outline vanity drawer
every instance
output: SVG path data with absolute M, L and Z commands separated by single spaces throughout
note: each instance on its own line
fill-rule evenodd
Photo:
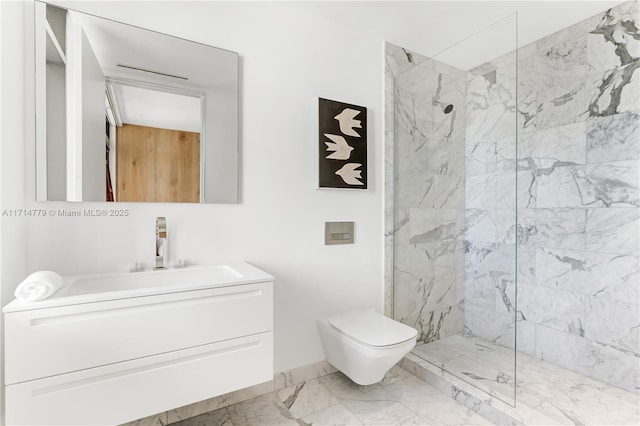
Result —
M 178 350 L 273 330 L 273 282 L 258 283 L 175 293 L 8 313 L 5 316 L 5 381 L 7 385 Z
M 6 386 L 6 424 L 13 425 L 113 425 L 134 420 L 163 411 L 172 409 L 273 379 L 273 332 L 255 335 L 115 364 L 13 385 Z

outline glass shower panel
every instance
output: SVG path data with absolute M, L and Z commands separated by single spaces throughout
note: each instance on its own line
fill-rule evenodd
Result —
M 516 299 L 517 166 L 517 64 L 516 15 L 511 15 L 429 58 L 416 55 L 413 67 L 395 76 L 394 102 L 395 161 L 394 198 L 394 265 L 393 318 L 418 329 L 418 344 L 412 352 L 433 366 L 432 372 L 443 375 L 445 371 L 505 402 L 515 404 L 516 327 L 518 319 Z

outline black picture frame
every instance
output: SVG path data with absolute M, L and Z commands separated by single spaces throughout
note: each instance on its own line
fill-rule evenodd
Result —
M 319 160 L 319 188 L 329 188 L 367 189 L 367 108 L 351 104 L 331 100 L 319 97 L 319 132 L 318 136 Z

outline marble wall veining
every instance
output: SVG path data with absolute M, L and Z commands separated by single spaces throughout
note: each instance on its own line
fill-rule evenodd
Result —
M 495 63 L 483 64 L 469 71 L 466 76 L 467 86 L 466 102 L 467 108 L 465 140 L 466 177 L 465 194 L 465 330 L 508 347 L 513 347 L 515 341 L 516 297 L 516 203 L 524 201 L 517 199 L 517 194 L 528 195 L 526 182 L 516 176 L 517 98 L 517 84 L 516 51 L 501 56 Z M 519 180 L 521 191 L 516 191 L 516 184 Z
M 419 342 L 428 342 L 463 331 L 464 321 L 463 297 L 464 293 L 464 192 L 465 72 L 432 59 L 426 59 L 397 73 L 394 80 L 394 114 L 392 118 L 395 137 L 393 188 L 395 211 L 393 226 L 394 273 L 393 312 L 395 318 L 417 329 Z M 407 53 L 389 44 L 386 49 L 392 54 Z
M 393 284 L 394 270 L 394 246 L 395 236 L 394 209 L 395 205 L 394 201 L 395 189 L 394 181 L 395 173 L 394 167 L 395 151 L 394 141 L 395 137 L 395 76 L 416 66 L 427 60 L 426 57 L 399 47 L 389 43 L 385 43 L 385 118 L 384 122 L 385 128 L 385 164 L 384 168 L 385 180 L 385 192 L 384 199 L 385 221 L 384 226 L 385 236 L 384 240 L 385 248 L 384 283 L 384 314 L 390 317 L 394 316 L 393 312 L 394 288 Z
M 515 141 L 492 123 L 493 109 L 515 115 L 517 98 L 499 85 L 514 87 L 515 52 L 470 71 L 467 97 L 466 232 L 466 256 L 465 327 L 474 334 L 513 347 L 514 312 L 517 320 L 518 350 L 577 372 L 640 393 L 640 277 L 639 273 L 640 237 L 640 128 L 640 14 L 638 1 L 627 2 L 518 50 L 517 159 Z M 513 290 L 515 269 L 514 255 L 516 247 L 518 268 L 517 309 Z M 494 70 L 498 80 L 493 84 L 483 76 Z
M 640 101 L 640 6 L 636 0 L 620 5 L 466 72 L 420 56 L 419 64 L 389 65 L 408 53 L 393 45 L 387 45 L 386 247 L 387 251 L 386 313 L 419 329 L 419 340 L 427 342 L 464 331 L 512 348 L 517 334 L 517 350 L 568 369 L 638 393 L 640 389 Z M 455 105 L 456 118 L 446 115 L 433 99 L 437 98 Z

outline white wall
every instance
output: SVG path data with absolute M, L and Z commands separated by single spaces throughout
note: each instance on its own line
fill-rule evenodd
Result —
M 0 207 L 3 211 L 15 210 L 24 208 L 24 179 L 25 147 L 26 129 L 22 112 L 25 107 L 25 77 L 23 73 L 24 55 L 22 48 L 25 41 L 22 31 L 24 24 L 23 4 L 18 2 L 0 2 L 2 8 L 0 46 L 2 53 L 0 79 L 1 112 L 0 119 Z M 0 247 L 2 256 L 0 260 L 0 300 L 4 305 L 13 298 L 12 283 L 21 278 L 25 272 L 26 234 L 26 218 L 2 215 L 0 220 L 2 228 Z M 34 128 L 30 128 L 30 136 L 33 136 Z
M 23 29 L 26 23 L 23 11 L 23 3 L 15 2 L 0 2 L 0 50 L 2 54 L 0 60 L 0 214 L 6 210 L 15 210 L 24 208 L 24 169 L 25 145 L 21 142 L 26 139 L 26 129 L 22 113 L 25 107 L 25 98 L 29 93 L 24 86 L 24 63 L 27 59 L 22 48 L 25 43 Z M 4 305 L 13 298 L 14 284 L 24 276 L 26 269 L 26 218 L 1 215 L 0 220 L 0 304 Z M 4 416 L 4 388 L 0 385 L 0 424 Z M 3 321 L 0 315 L 0 350 L 3 354 Z M 4 365 L 1 365 L 0 384 L 4 383 Z M 29 132 L 33 139 L 34 130 L 32 125 Z
M 278 372 L 325 358 L 316 328 L 316 318 L 369 307 L 382 309 L 383 210 L 382 205 L 382 131 L 383 43 L 274 3 L 217 2 L 167 3 L 136 2 L 109 4 L 91 2 L 74 5 L 85 11 L 239 52 L 241 56 L 241 205 L 117 204 L 118 208 L 129 209 L 129 217 L 49 217 L 28 219 L 26 264 L 28 271 L 49 268 L 64 274 L 114 270 L 125 271 L 138 260 L 149 266 L 153 259 L 155 216 L 167 216 L 170 262 L 182 258 L 189 262 L 208 263 L 228 259 L 243 259 L 276 276 L 275 305 L 275 368 Z M 317 100 L 319 96 L 369 107 L 369 189 L 365 191 L 316 190 Z M 12 184 L 24 188 L 29 207 L 74 209 L 106 207 L 99 203 L 38 203 L 34 201 L 33 130 L 33 105 L 28 103 L 25 115 L 22 107 L 7 111 L 18 125 L 25 122 L 26 139 L 19 128 L 11 129 L 12 144 L 3 136 L 3 174 L 6 149 L 24 174 L 24 180 Z M 324 221 L 353 219 L 356 223 L 355 245 L 323 246 Z M 14 289 L 18 279 L 2 281 L 4 294 Z M 14 64 L 11 73 L 30 76 L 32 69 L 17 70 Z M 32 83 L 27 76 L 24 88 L 32 92 Z M 2 189 L 17 190 L 4 181 Z M 5 54 L 15 56 L 19 45 Z M 7 255 L 3 249 L 3 274 Z M 24 56 L 33 55 L 28 45 Z M 17 276 L 25 272 L 16 265 Z

